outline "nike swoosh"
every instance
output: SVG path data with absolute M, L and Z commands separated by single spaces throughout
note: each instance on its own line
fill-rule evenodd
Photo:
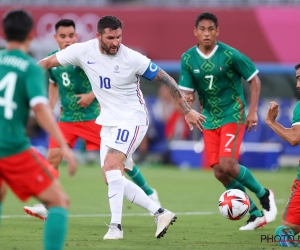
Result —
M 116 144 L 123 144 L 125 143 L 115 141 Z
M 117 195 L 118 194 L 115 194 L 110 197 L 107 197 L 110 199 Z
M 97 62 L 93 62 L 87 61 L 87 64 L 95 64 Z

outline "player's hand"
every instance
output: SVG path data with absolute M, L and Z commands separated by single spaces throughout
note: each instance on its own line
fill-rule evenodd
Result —
M 246 129 L 249 133 L 253 127 L 254 131 L 256 131 L 257 130 L 258 120 L 257 112 L 256 111 L 254 112 L 249 111 L 248 115 L 247 115 L 245 123 Z
M 268 124 L 276 120 L 277 117 L 279 113 L 279 106 L 276 102 L 272 101 L 268 107 L 268 109 L 266 117 L 266 123 Z
M 70 176 L 74 175 L 77 169 L 77 164 L 75 156 L 72 151 L 68 145 L 66 145 L 61 148 L 64 157 L 68 163 L 68 172 Z
M 186 101 L 189 105 L 190 106 L 192 106 L 194 101 L 195 96 L 194 93 L 190 93 L 184 92 L 183 94 Z
M 95 96 L 93 92 L 92 92 L 85 94 L 81 94 L 75 95 L 75 97 L 80 98 L 77 103 L 80 106 L 84 108 L 88 107 L 92 102 L 95 98 Z
M 201 132 L 203 129 L 203 122 L 206 122 L 206 117 L 203 115 L 192 109 L 186 114 L 185 115 L 185 119 L 191 131 L 192 129 L 193 131 L 193 126 L 196 126 Z

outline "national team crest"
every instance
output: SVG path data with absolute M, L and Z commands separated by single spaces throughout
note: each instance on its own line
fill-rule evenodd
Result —
M 113 72 L 115 73 L 119 73 L 119 67 L 120 66 L 116 65 Z

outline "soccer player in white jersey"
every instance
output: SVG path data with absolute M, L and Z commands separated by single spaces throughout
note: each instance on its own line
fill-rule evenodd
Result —
M 101 138 L 101 147 L 100 151 L 102 171 L 108 187 L 108 197 L 112 216 L 109 230 L 103 239 L 123 239 L 123 233 L 121 224 L 123 197 L 153 213 L 156 217 L 157 229 L 155 237 L 160 238 L 165 234 L 170 224 L 176 220 L 176 215 L 172 212 L 162 208 L 153 201 L 136 185 L 124 177 L 124 168 L 132 169 L 132 155 L 144 137 L 148 128 L 149 121 L 146 106 L 139 85 L 139 76 L 164 84 L 185 114 L 185 118 L 191 130 L 195 126 L 201 131 L 205 117 L 194 110 L 192 110 L 183 97 L 174 79 L 143 55 L 121 44 L 122 38 L 122 23 L 116 16 L 104 16 L 98 21 L 96 38 L 86 42 L 74 44 L 39 62 L 45 69 L 61 65 L 76 65 L 83 69 L 88 77 L 93 91 L 101 106 L 101 113 L 95 122 L 102 125 Z

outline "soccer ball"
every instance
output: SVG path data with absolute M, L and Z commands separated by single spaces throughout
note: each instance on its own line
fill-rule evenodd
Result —
M 219 209 L 221 214 L 226 218 L 232 220 L 239 220 L 243 218 L 246 215 L 250 208 L 250 203 L 249 198 L 243 191 L 236 189 L 231 189 L 224 192 L 219 199 Z

